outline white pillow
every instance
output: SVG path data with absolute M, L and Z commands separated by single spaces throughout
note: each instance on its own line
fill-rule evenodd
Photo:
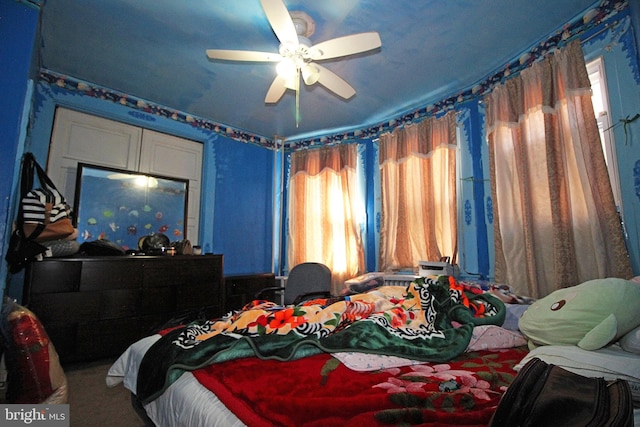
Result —
M 623 336 L 619 341 L 620 346 L 626 351 L 638 354 L 640 354 L 640 325 Z

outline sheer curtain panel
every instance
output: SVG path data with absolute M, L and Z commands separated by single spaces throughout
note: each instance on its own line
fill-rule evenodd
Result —
M 486 99 L 488 136 L 495 234 L 495 281 L 510 284 L 517 292 L 537 298 L 542 297 L 557 289 L 574 285 L 591 279 L 607 277 L 631 277 L 632 273 L 617 211 L 614 202 L 591 100 L 590 86 L 580 42 L 574 41 L 494 89 Z
M 289 187 L 288 218 L 288 268 L 304 262 L 319 262 L 328 266 L 332 272 L 332 294 L 337 295 L 342 292 L 345 280 L 365 272 L 365 265 L 359 212 L 363 210 L 363 202 L 359 195 L 356 169 L 357 163 L 357 147 L 353 144 L 341 144 L 332 147 L 294 152 L 291 157 L 291 169 Z
M 407 268 L 416 268 L 421 260 L 437 261 L 443 256 L 450 256 L 454 263 L 457 255 L 456 151 L 456 122 L 454 112 L 450 112 L 440 118 L 428 118 L 420 122 L 381 136 L 379 146 L 379 157 L 381 181 L 381 207 L 382 215 L 380 237 L 380 269 L 384 271 Z

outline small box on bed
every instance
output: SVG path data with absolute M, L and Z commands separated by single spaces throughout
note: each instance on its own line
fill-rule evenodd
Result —
M 387 286 L 407 286 L 416 279 L 421 276 L 412 274 L 389 274 L 384 276 L 384 284 Z
M 450 276 L 454 276 L 454 270 L 453 265 L 448 262 L 440 261 L 419 261 L 419 274 L 421 277 L 445 275 Z

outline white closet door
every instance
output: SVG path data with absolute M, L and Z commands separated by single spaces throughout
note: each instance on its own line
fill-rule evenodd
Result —
M 56 111 L 47 167 L 47 173 L 57 187 L 65 197 L 69 204 L 73 204 L 75 191 L 76 172 L 78 163 L 85 163 L 136 171 L 139 164 L 140 149 L 142 129 L 137 127 L 59 107 Z
M 187 227 L 185 235 L 193 245 L 198 244 L 199 217 L 203 147 L 202 143 L 180 138 L 59 107 L 56 112 L 47 167 L 48 174 L 71 205 L 74 200 L 77 163 L 86 163 L 138 172 L 142 172 L 189 180 Z M 170 235 L 170 240 L 178 240 L 184 237 Z
M 140 162 L 140 172 L 185 179 L 189 180 L 188 210 L 186 236 L 194 246 L 198 243 L 199 218 L 202 168 L 203 144 L 198 142 L 185 139 L 145 129 L 143 132 Z M 179 236 L 168 235 L 171 240 L 180 240 Z

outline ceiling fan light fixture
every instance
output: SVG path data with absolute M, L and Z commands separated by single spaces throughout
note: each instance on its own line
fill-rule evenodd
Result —
M 289 12 L 283 0 L 260 0 L 262 8 L 272 29 L 280 43 L 278 54 L 266 52 L 208 49 L 206 53 L 208 58 L 234 61 L 277 62 L 276 69 L 277 73 L 265 97 L 265 103 L 277 103 L 288 89 L 294 90 L 296 98 L 296 126 L 298 125 L 299 115 L 300 79 L 307 85 L 318 83 L 330 91 L 344 99 L 348 99 L 355 95 L 355 89 L 347 82 L 330 70 L 314 62 L 343 57 L 373 50 L 381 47 L 381 41 L 377 32 L 367 32 L 338 37 L 313 45 L 309 39 L 315 30 L 315 21 L 305 13 L 297 11 Z
M 320 71 L 318 67 L 310 63 L 306 63 L 301 70 L 303 79 L 306 85 L 310 85 L 315 84 L 319 79 L 320 75 Z
M 286 79 L 284 83 L 285 88 L 297 91 L 299 90 L 298 81 L 299 83 L 299 77 L 297 74 L 287 78 Z
M 277 74 L 282 77 L 286 79 L 290 79 L 296 75 L 297 67 L 295 61 L 291 58 L 285 57 L 277 64 L 276 69 Z

